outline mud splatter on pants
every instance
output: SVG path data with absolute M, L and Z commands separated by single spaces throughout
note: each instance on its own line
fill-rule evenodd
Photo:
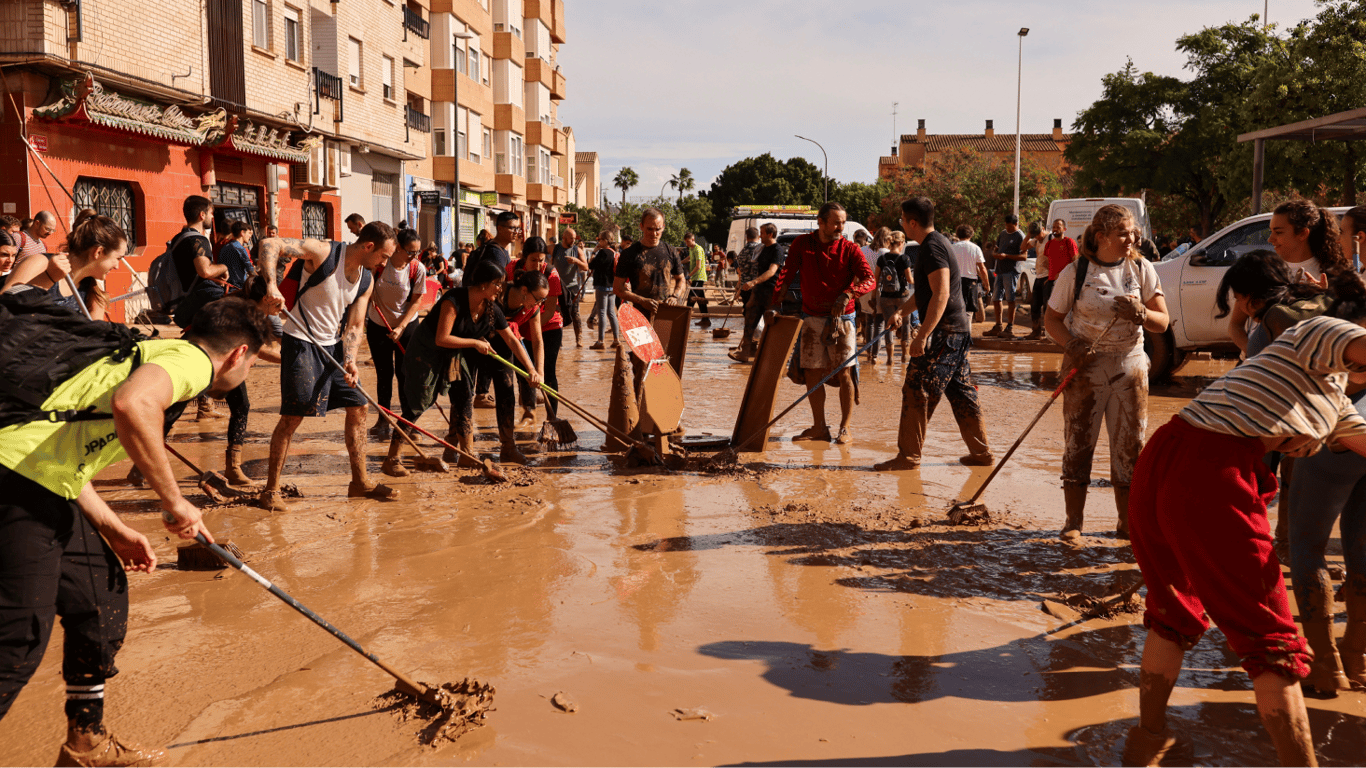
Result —
M 496 421 L 500 434 L 510 436 L 514 427 L 514 412 L 515 392 L 513 379 L 515 375 L 511 369 L 478 352 L 467 352 L 460 355 L 464 358 L 460 378 L 449 383 L 449 397 L 451 405 L 451 432 L 458 436 L 470 435 L 474 431 L 473 406 L 476 389 L 476 371 L 480 372 L 490 380 L 494 394 Z M 499 345 L 495 345 L 495 351 L 506 359 L 510 359 L 510 353 L 505 349 L 496 349 Z
M 1265 506 L 1278 490 L 1275 479 L 1262 460 L 1266 450 L 1259 439 L 1219 434 L 1194 426 L 1176 416 L 1156 432 L 1136 462 L 1129 504 L 1131 547 L 1148 587 L 1144 625 L 1185 649 L 1193 647 L 1213 619 L 1252 678 L 1271 671 L 1293 680 L 1305 677 L 1312 657 L 1292 618 L 1279 560 L 1275 556 Z
M 971 344 L 971 334 L 936 331 L 929 338 L 924 356 L 910 358 L 903 388 L 903 400 L 898 442 L 899 455 L 919 461 L 921 455 L 928 422 L 942 397 L 947 397 L 965 443 L 972 454 L 981 455 L 990 453 L 982 423 L 982 413 L 975 386 L 972 382 L 968 354 Z
M 1115 487 L 1129 487 L 1146 432 L 1148 359 L 1140 347 L 1136 353 L 1097 353 L 1078 374 L 1063 393 L 1064 429 L 1065 446 L 1062 461 L 1062 479 L 1065 484 L 1086 486 L 1090 484 L 1093 459 L 1103 420 L 1107 429 L 1111 460 L 1110 480 Z
M 62 674 L 68 686 L 98 686 L 117 674 L 114 659 L 125 638 L 128 612 L 127 577 L 117 557 L 75 505 L 22 476 L 0 466 L 0 548 L 0 718 L 4 717 L 18 694 L 37 669 L 49 641 L 55 619 L 60 615 L 64 640 Z M 83 701 L 73 700 L 67 704 L 67 716 L 81 721 Z

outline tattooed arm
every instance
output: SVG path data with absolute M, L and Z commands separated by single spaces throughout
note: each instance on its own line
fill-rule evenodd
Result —
M 342 341 L 343 365 L 345 373 L 346 383 L 351 386 L 355 386 L 358 380 L 358 371 L 356 360 L 361 339 L 363 335 L 365 319 L 370 299 L 375 283 L 372 281 L 365 293 L 360 295 L 351 307 L 343 333 Z
M 282 255 L 288 259 L 301 258 L 306 260 L 309 271 L 316 270 L 330 253 L 330 246 L 326 243 L 312 239 L 266 238 L 260 242 L 259 253 L 260 270 L 267 282 L 267 300 L 278 308 L 283 307 L 283 298 L 278 289 L 279 277 L 277 273 L 277 266 Z

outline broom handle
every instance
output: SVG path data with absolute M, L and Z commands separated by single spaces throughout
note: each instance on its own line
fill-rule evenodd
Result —
M 175 449 L 168 443 L 163 443 L 166 450 L 186 465 L 199 476 L 205 475 L 204 471 Z
M 410 427 L 433 440 L 444 447 L 448 448 L 467 458 L 477 462 L 482 460 L 461 448 L 446 441 L 429 432 L 421 427 L 395 414 L 382 406 L 375 406 L 395 420 L 400 423 Z
M 413 439 L 403 430 L 398 428 L 397 422 L 410 423 L 400 419 L 387 409 L 379 405 L 358 382 L 352 387 L 363 395 L 366 402 L 378 409 L 390 419 L 391 425 L 410 446 L 425 460 L 429 459 Z M 345 369 L 312 334 L 310 329 L 296 318 L 288 307 L 281 306 L 283 313 L 307 336 L 309 340 L 336 369 L 346 375 Z
M 196 541 L 206 547 L 227 564 L 263 587 L 273 595 L 318 625 L 350 648 L 411 689 L 420 696 L 429 693 L 429 688 L 412 680 L 367 651 L 357 642 L 255 571 L 218 544 L 208 542 L 202 533 L 196 535 Z
M 538 386 L 552 396 L 569 407 L 576 413 L 596 427 L 624 441 L 634 444 L 640 444 L 640 442 L 607 423 L 592 415 L 572 401 L 565 398 L 557 391 L 542 382 Z M 513 363 L 496 354 L 490 354 L 497 361 L 510 368 L 519 375 L 529 379 L 529 374 Z
M 970 505 L 976 503 L 988 486 L 1023 442 L 1033 428 L 1080 371 L 1081 360 L 1063 379 L 1033 419 L 1000 461 L 996 465 L 983 483 L 972 497 L 965 504 Z M 1095 347 L 1110 331 L 1119 318 L 1115 316 L 1096 339 L 1087 349 L 1088 356 L 1094 351 Z
M 747 444 L 753 439 L 766 432 L 798 405 L 823 386 L 826 382 L 856 359 L 864 352 L 895 329 L 888 328 L 871 340 L 842 363 L 821 379 L 818 383 L 760 429 L 753 432 L 743 440 L 736 444 L 736 448 Z

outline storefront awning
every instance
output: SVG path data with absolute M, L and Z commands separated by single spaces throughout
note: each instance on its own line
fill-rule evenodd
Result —
M 65 79 L 61 82 L 59 98 L 53 103 L 33 110 L 33 115 L 40 120 L 96 125 L 103 128 L 146 136 L 173 143 L 264 157 L 281 162 L 300 164 L 307 162 L 309 154 L 323 142 L 322 135 L 311 135 L 296 143 L 291 143 L 291 130 L 261 124 L 229 114 L 223 109 L 191 117 L 175 105 L 165 106 L 106 90 L 89 74 Z

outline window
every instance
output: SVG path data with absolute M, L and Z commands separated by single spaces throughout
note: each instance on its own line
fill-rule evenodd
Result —
M 349 59 L 348 63 L 349 71 L 349 82 L 350 86 L 359 89 L 363 88 L 362 71 L 362 43 L 358 40 L 354 38 L 348 38 L 349 50 Z
M 539 153 L 540 183 L 545 184 L 552 184 L 551 154 L 548 149 L 540 148 Z
M 446 156 L 446 130 L 443 128 L 436 128 L 433 134 L 433 152 L 434 156 Z
M 326 241 L 331 239 L 329 221 L 329 205 L 320 202 L 304 201 L 302 207 L 303 237 Z
M 382 70 L 383 98 L 392 100 L 394 97 L 394 59 L 386 55 L 382 57 Z
M 483 157 L 488 158 L 492 156 L 492 143 L 493 145 L 492 130 L 486 127 L 483 130 Z
M 285 5 L 284 15 L 285 29 L 285 55 L 288 60 L 300 62 L 302 54 L 302 30 L 300 20 L 300 10 Z
M 456 70 L 460 73 L 467 73 L 467 55 L 465 47 L 465 41 L 459 38 L 453 38 L 452 50 Z
M 482 56 L 483 63 L 482 82 L 483 85 L 487 86 L 491 85 L 491 74 L 493 70 L 493 61 L 490 55 L 484 53 Z
M 473 140 L 479 136 L 482 130 L 482 115 L 468 110 L 468 121 L 467 126 L 461 126 L 466 128 L 468 136 Z M 476 163 L 480 162 L 480 151 L 478 146 L 462 147 L 462 152 L 461 157 Z
M 242 207 L 254 209 L 260 209 L 260 192 L 258 188 L 254 187 L 228 183 L 219 183 L 213 187 L 209 195 L 212 202 L 217 206 Z
M 132 186 L 127 182 L 82 177 L 77 180 L 73 188 L 74 206 L 76 210 L 90 208 L 112 219 L 122 228 L 129 238 L 128 248 L 131 252 L 138 239 L 134 196 Z
M 253 45 L 262 49 L 269 50 L 270 44 L 271 20 L 267 0 L 252 0 Z
M 481 65 L 481 59 L 480 42 L 479 38 L 475 36 L 466 41 L 468 52 L 468 69 L 469 77 L 477 82 L 481 79 L 480 73 Z
M 1225 267 L 1231 266 L 1239 257 L 1253 250 L 1269 247 L 1270 224 L 1268 220 L 1249 223 L 1225 235 L 1218 240 L 1210 244 L 1201 252 L 1193 256 L 1189 262 L 1191 266 L 1202 266 Z
M 382 221 L 392 226 L 394 210 L 394 194 L 397 187 L 397 181 L 396 174 L 375 172 L 372 176 L 372 221 Z
M 512 167 L 510 172 L 515 175 L 520 176 L 524 175 L 523 159 L 524 151 L 524 142 L 523 137 L 519 134 L 513 133 L 511 137 L 511 155 Z
M 455 115 L 456 119 L 456 143 L 454 155 L 458 158 L 463 159 L 467 158 L 467 152 L 469 111 L 465 108 L 457 106 Z

